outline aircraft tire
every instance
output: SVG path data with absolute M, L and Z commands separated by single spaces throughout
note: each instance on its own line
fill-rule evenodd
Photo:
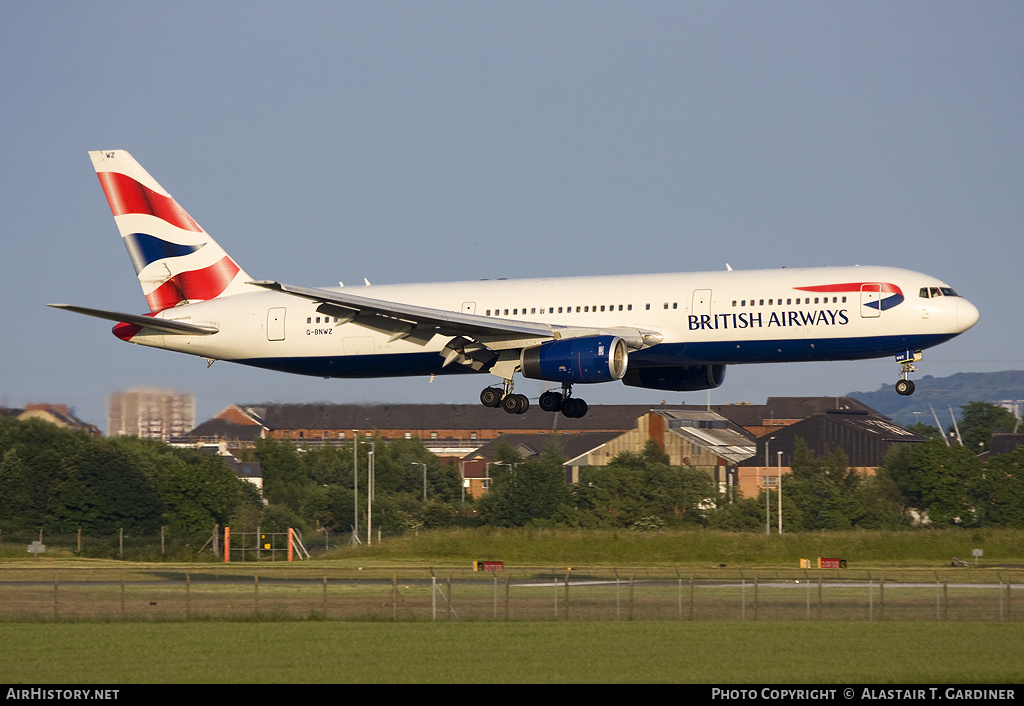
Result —
M 502 401 L 502 389 L 495 387 L 487 387 L 480 394 L 480 402 L 486 407 L 495 408 L 500 406 Z
M 540 395 L 538 404 L 541 409 L 546 412 L 559 412 L 563 403 L 563 398 L 560 393 L 553 391 L 548 391 Z
M 904 396 L 908 396 L 913 394 L 915 390 L 915 385 L 913 381 L 906 379 L 902 379 L 896 382 L 895 388 L 898 394 Z

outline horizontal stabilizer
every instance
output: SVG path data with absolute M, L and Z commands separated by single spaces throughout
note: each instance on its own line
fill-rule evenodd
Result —
M 63 304 L 46 304 L 48 306 L 116 322 L 132 324 L 142 327 L 161 331 L 168 334 L 189 335 L 209 335 L 219 332 L 216 327 L 198 325 L 174 320 L 157 318 L 152 316 L 136 315 L 95 309 Z

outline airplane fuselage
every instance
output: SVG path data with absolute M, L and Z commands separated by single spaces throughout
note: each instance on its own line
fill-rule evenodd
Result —
M 588 329 L 631 328 L 660 332 L 661 342 L 629 353 L 630 367 L 844 360 L 884 357 L 935 346 L 961 333 L 978 321 L 977 309 L 961 296 L 920 297 L 920 291 L 950 291 L 948 285 L 925 274 L 889 267 L 837 267 L 742 271 L 478 281 L 326 288 L 385 300 L 516 321 L 532 321 Z M 210 336 L 163 335 L 143 328 L 127 341 L 270 369 L 324 377 L 376 377 L 474 372 L 463 366 L 443 366 L 440 353 L 448 338 L 439 335 L 422 346 L 319 313 L 316 304 L 280 292 L 261 291 L 179 306 L 161 312 L 158 317 L 218 327 L 218 333 Z

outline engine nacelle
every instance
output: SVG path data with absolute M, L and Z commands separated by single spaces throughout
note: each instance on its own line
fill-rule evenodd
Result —
M 616 336 L 601 336 L 574 338 L 553 341 L 523 350 L 520 359 L 522 372 L 525 377 L 563 383 L 589 383 L 606 382 L 620 379 L 627 373 L 628 349 L 624 340 Z
M 695 391 L 716 388 L 724 381 L 726 365 L 722 364 L 709 365 L 649 367 L 629 369 L 622 382 L 630 386 L 673 391 Z

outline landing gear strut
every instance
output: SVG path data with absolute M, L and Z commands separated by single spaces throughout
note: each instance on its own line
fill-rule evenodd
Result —
M 529 409 L 530 405 L 528 398 L 524 395 L 512 393 L 513 382 L 505 379 L 503 388 L 495 387 L 485 388 L 480 395 L 481 402 L 484 406 L 494 408 L 501 407 L 507 412 L 513 414 L 523 414 Z
M 542 394 L 539 400 L 539 405 L 544 411 L 553 412 L 561 411 L 563 415 L 569 418 L 580 418 L 586 415 L 589 407 L 584 400 L 571 397 L 571 385 L 564 382 L 561 392 L 551 390 Z
M 920 351 L 907 351 L 906 353 L 897 356 L 897 362 L 901 362 L 901 378 L 895 385 L 895 389 L 897 393 L 903 396 L 908 396 L 913 394 L 915 390 L 915 383 L 909 379 L 909 374 L 918 371 L 914 363 L 920 360 L 924 357 Z

